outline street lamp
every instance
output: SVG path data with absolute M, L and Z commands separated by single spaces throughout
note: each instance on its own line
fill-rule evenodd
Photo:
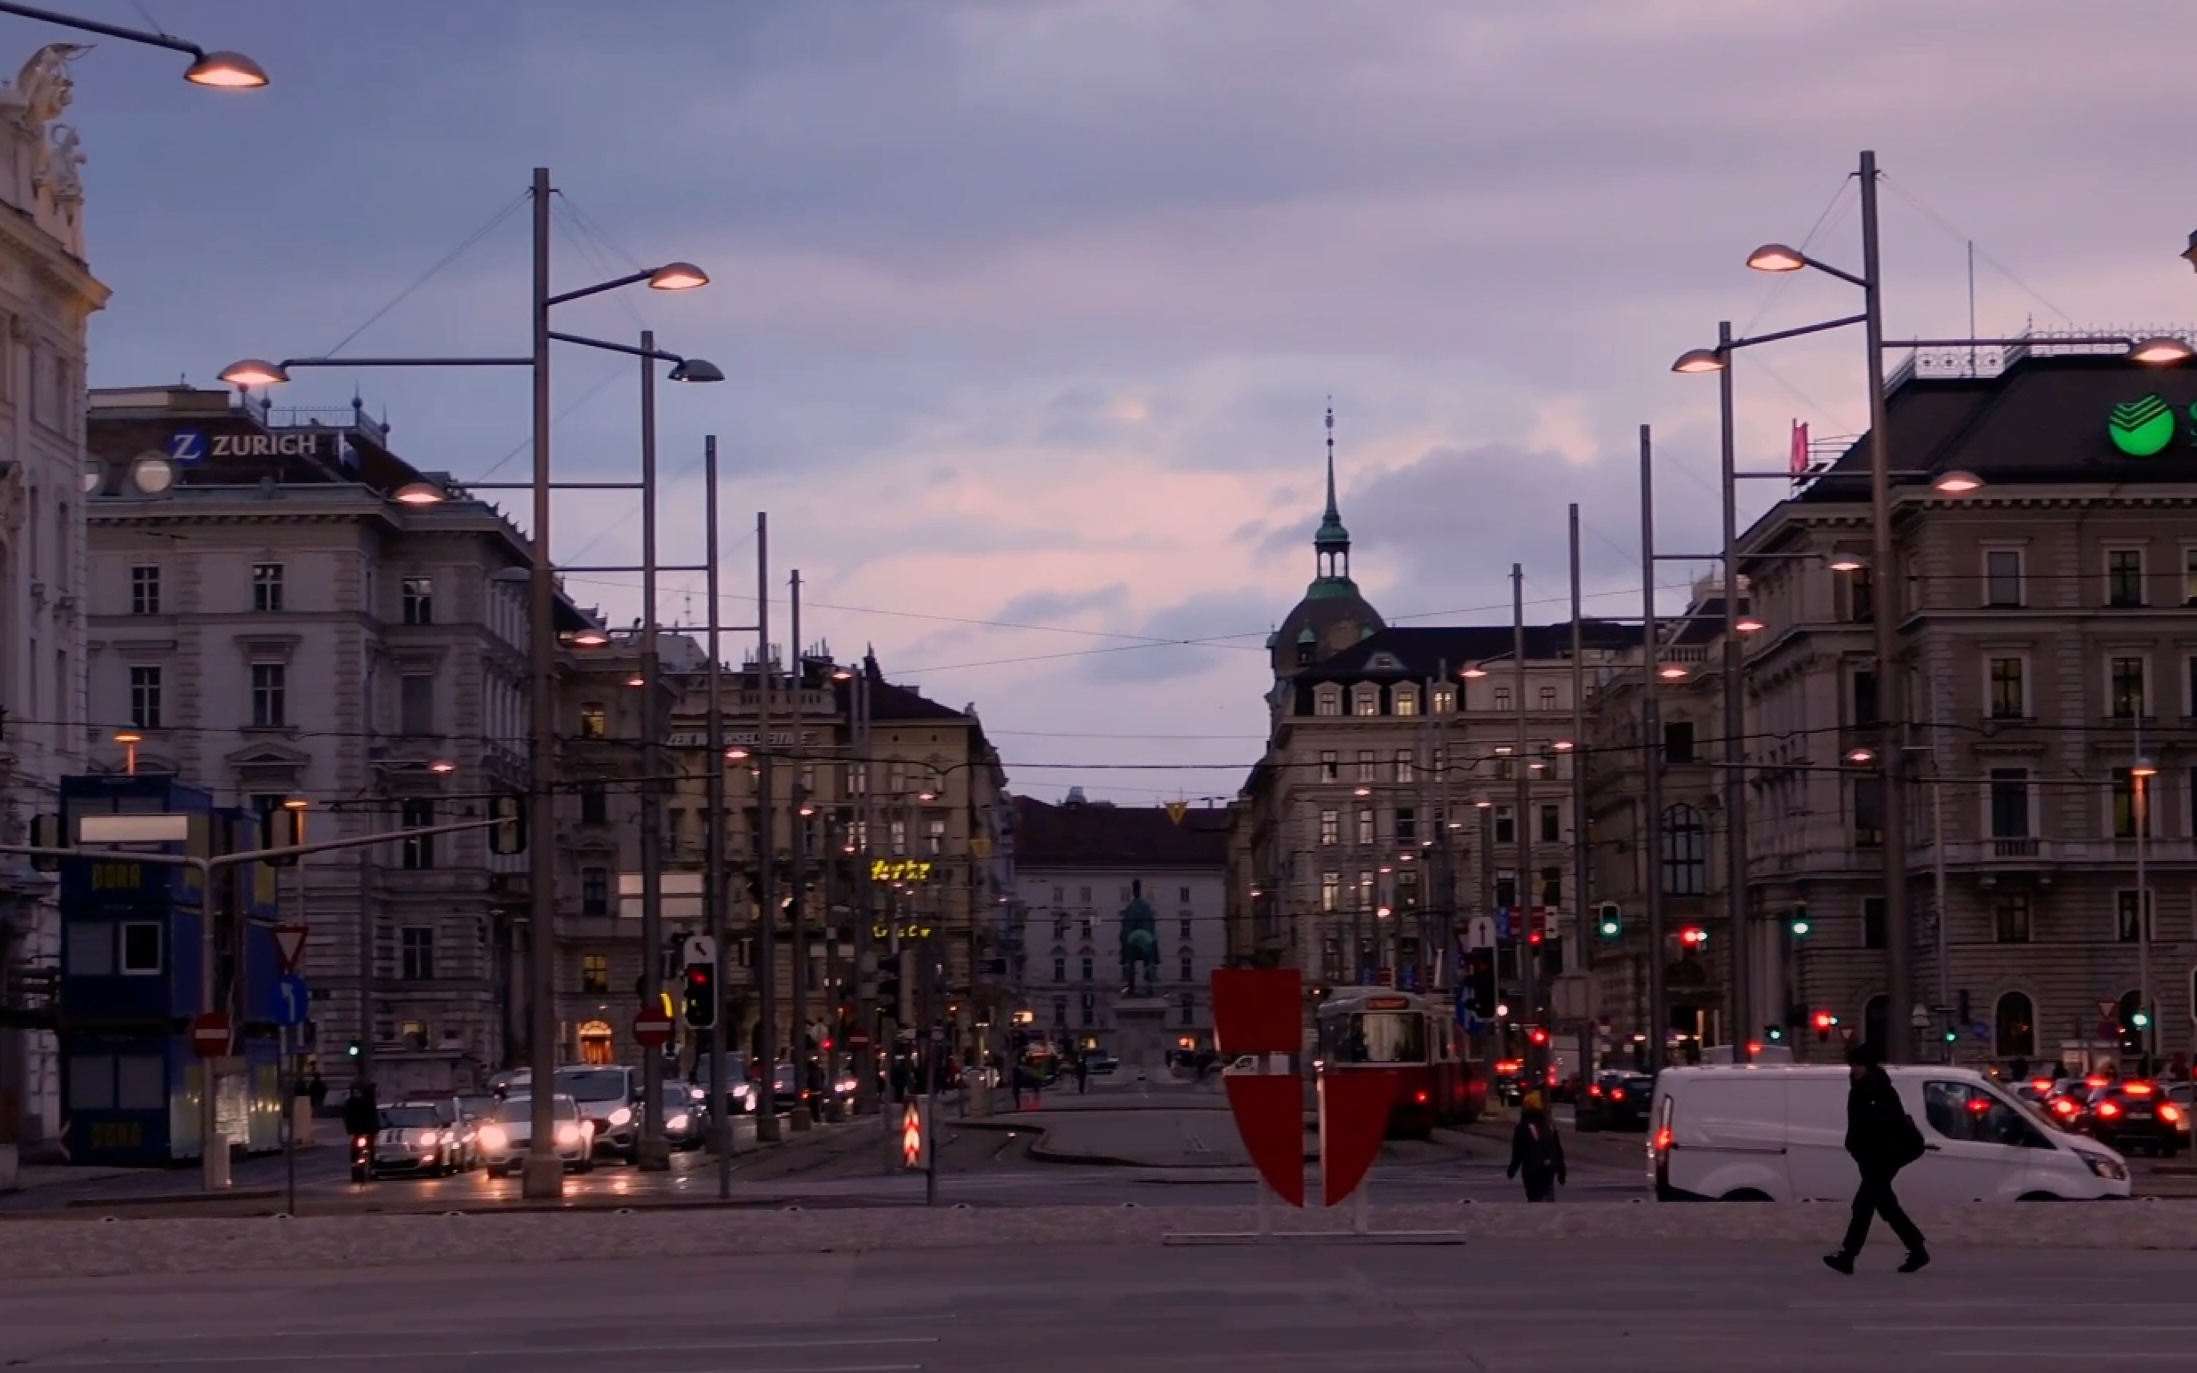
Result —
M 554 1094 L 550 1090 L 556 1067 L 555 961 L 556 861 L 554 802 L 558 741 L 556 727 L 556 582 L 550 542 L 552 514 L 550 344 L 554 340 L 696 367 L 693 360 L 550 330 L 550 311 L 557 305 L 638 283 L 669 292 L 706 286 L 709 275 L 689 262 L 676 261 L 561 294 L 551 292 L 551 182 L 547 167 L 534 168 L 531 183 L 531 233 L 530 352 L 524 356 L 244 359 L 220 371 L 221 379 L 241 387 L 279 384 L 298 367 L 524 367 L 531 373 L 532 507 L 529 572 L 529 831 L 536 837 L 529 847 L 529 1049 L 533 1075 L 531 1147 L 524 1166 L 522 1193 L 531 1200 L 561 1197 L 563 1169 L 554 1147 Z M 584 646 L 608 641 L 597 630 L 573 640 Z
M 143 735 L 134 731 L 121 731 L 112 736 L 115 742 L 125 746 L 125 775 L 135 776 L 137 772 L 137 745 L 143 741 Z
M 240 53 L 227 50 L 210 51 L 165 33 L 129 29 L 24 4 L 0 3 L 0 13 L 11 14 L 117 39 L 188 54 L 194 59 L 184 72 L 184 79 L 192 84 L 215 89 L 256 89 L 270 84 L 267 74 L 254 60 Z

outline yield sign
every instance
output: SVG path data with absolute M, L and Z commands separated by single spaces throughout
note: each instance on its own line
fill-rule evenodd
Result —
M 1171 821 L 1179 825 L 1182 821 L 1187 810 L 1187 806 L 1185 802 L 1178 801 L 1167 803 L 1165 809 Z
M 273 936 L 284 972 L 293 972 L 297 970 L 309 931 L 307 925 L 295 923 L 281 923 L 273 926 Z

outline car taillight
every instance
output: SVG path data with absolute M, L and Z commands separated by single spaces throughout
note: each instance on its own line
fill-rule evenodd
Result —
M 2045 1078 L 2036 1078 L 2031 1081 L 2032 1088 L 2041 1094 L 2047 1093 L 2052 1089 L 2053 1083 L 2051 1079 Z
M 1603 1095 L 1603 1089 L 1598 1085 L 1591 1085 L 1588 1090 L 1589 1097 L 1598 1097 Z
M 2099 1103 L 2096 1109 L 2100 1117 L 2109 1118 L 2119 1115 L 2121 1107 L 2110 1101 Z
M 1613 1101 L 1622 1101 L 1627 1098 L 1625 1090 L 1621 1088 L 1612 1089 L 1610 1096 Z
M 1673 1142 L 1673 1135 L 1670 1127 L 1664 1127 L 1658 1131 L 1653 1140 L 1653 1148 L 1659 1152 L 1669 1150 Z
M 2170 1102 L 2160 1104 L 2157 1113 L 2160 1119 L 2169 1123 L 2178 1122 L 2182 1117 L 2182 1112 L 2177 1106 Z
M 1415 1093 L 1415 1102 L 1418 1104 L 1426 1104 L 1429 1099 L 1429 1095 L 1426 1091 L 1421 1090 Z
M 2141 1082 L 2131 1082 L 2123 1084 L 2123 1091 L 2127 1094 L 2133 1096 L 2146 1096 L 2152 1094 L 2154 1090 L 2152 1084 Z

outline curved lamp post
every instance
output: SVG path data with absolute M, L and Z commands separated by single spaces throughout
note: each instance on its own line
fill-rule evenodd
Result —
M 0 13 L 11 14 L 116 39 L 186 53 L 194 59 L 183 75 L 185 80 L 195 85 L 220 89 L 254 89 L 269 85 L 267 73 L 252 59 L 236 51 L 206 49 L 164 33 L 129 29 L 28 5 L 0 2 Z

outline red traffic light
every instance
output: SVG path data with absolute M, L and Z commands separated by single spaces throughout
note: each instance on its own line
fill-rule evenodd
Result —
M 1532 1043 L 1537 1046 L 1546 1045 L 1549 1041 L 1549 1033 L 1545 1028 L 1535 1027 L 1530 1032 L 1530 1038 Z
M 1835 1025 L 1837 1019 L 1827 1011 L 1817 1011 L 1813 1017 L 1813 1026 L 1819 1031 L 1827 1031 Z
M 1543 943 L 1543 932 L 1538 929 L 1531 931 L 1528 937 L 1529 945 L 1538 946 Z
M 1699 927 L 1688 927 L 1681 931 L 1680 938 L 1683 944 L 1697 947 L 1706 944 L 1709 937 L 1707 931 Z

